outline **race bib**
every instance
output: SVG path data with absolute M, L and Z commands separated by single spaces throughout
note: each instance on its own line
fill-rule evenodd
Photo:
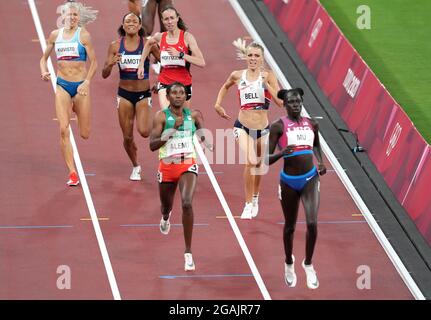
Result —
M 183 154 L 188 154 L 193 153 L 194 149 L 193 142 L 192 138 L 190 137 L 190 133 L 186 131 L 177 131 L 172 139 L 170 139 L 167 143 L 167 149 L 166 147 L 168 157 L 173 156 L 179 156 Z
M 304 129 L 297 128 L 289 130 L 286 132 L 287 136 L 287 141 L 288 145 L 304 146 L 308 146 L 313 147 L 314 139 L 314 132 L 310 129 L 308 128 Z
M 65 42 L 67 43 L 56 43 L 55 45 L 55 49 L 56 55 L 58 60 L 68 60 L 76 58 L 79 58 L 78 43 L 76 42 L 69 42 L 71 43 Z
M 137 71 L 140 62 L 141 56 L 142 55 L 127 55 L 123 54 L 121 57 L 120 66 L 121 70 L 126 71 Z
M 264 104 L 265 102 L 265 95 L 263 87 L 259 87 L 254 83 L 241 87 L 240 92 L 240 100 L 241 106 L 242 106 L 250 104 Z
M 161 51 L 160 56 L 161 67 L 178 66 L 185 67 L 186 63 L 186 61 L 185 60 L 180 58 L 177 56 L 171 56 L 168 51 Z

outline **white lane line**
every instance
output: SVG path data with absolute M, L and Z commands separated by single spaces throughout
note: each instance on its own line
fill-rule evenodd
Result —
M 424 296 L 388 240 L 372 215 L 370 211 L 345 172 L 325 140 L 319 132 L 319 136 L 323 151 L 334 169 L 336 170 L 337 174 L 361 212 L 391 261 L 415 299 L 421 300 L 425 300 Z M 289 89 L 292 87 L 265 45 L 263 41 L 241 7 L 236 0 L 228 0 L 243 24 L 254 40 L 260 43 L 265 48 L 265 59 L 276 74 L 283 87 Z M 303 110 L 306 116 L 309 116 L 304 106 Z
M 265 300 L 271 300 L 271 297 L 266 287 L 249 250 L 237 225 L 230 209 L 223 194 L 219 185 L 204 153 L 200 144 L 194 135 L 194 144 L 200 158 L 207 172 L 209 178 L 221 204 L 226 214 L 228 220 L 240 246 L 257 284 Z
M 71 127 L 69 125 L 70 133 L 70 138 L 73 150 L 75 163 L 77 168 L 85 198 L 97 239 L 107 274 L 112 293 L 115 300 L 121 300 L 121 298 L 109 256 L 100 227 L 95 209 L 82 165 L 76 145 Z M 27 0 L 30 8 L 43 53 L 46 48 L 46 44 L 45 37 L 34 0 Z M 54 93 L 56 89 L 56 78 L 54 69 L 50 57 L 48 60 L 48 68 L 51 75 L 51 81 Z

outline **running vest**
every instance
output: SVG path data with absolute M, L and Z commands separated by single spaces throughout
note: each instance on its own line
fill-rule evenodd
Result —
M 69 40 L 65 40 L 63 37 L 64 28 L 59 29 L 59 32 L 55 42 L 55 52 L 58 60 L 73 61 L 87 61 L 87 55 L 86 50 L 80 41 L 80 37 L 81 27 L 78 27 L 72 38 Z
M 240 110 L 268 110 L 271 98 L 271 96 L 268 91 L 265 87 L 263 81 L 261 73 L 256 81 L 247 81 L 246 76 L 247 70 L 244 70 L 241 76 L 240 80 L 238 84 L 238 93 L 240 104 Z
M 196 128 L 194 121 L 192 117 L 190 109 L 186 108 L 183 108 L 183 116 L 184 120 L 182 125 L 177 129 L 173 137 L 166 142 L 159 150 L 159 160 L 171 157 L 172 158 L 184 157 L 185 158 L 196 158 L 195 149 L 193 143 L 193 138 Z M 166 117 L 165 126 L 163 131 L 174 128 L 176 117 L 170 110 L 169 108 L 165 108 L 163 111 Z
M 159 82 L 162 84 L 170 84 L 176 81 L 180 82 L 187 86 L 192 84 L 192 77 L 189 71 L 189 64 L 185 60 L 180 58 L 176 56 L 171 56 L 167 50 L 169 47 L 173 47 L 179 52 L 183 52 L 186 54 L 190 53 L 188 48 L 185 42 L 184 37 L 185 32 L 182 30 L 180 30 L 179 41 L 175 44 L 167 44 L 167 38 L 168 32 L 163 32 L 162 35 L 160 45 L 160 56 L 161 70 L 159 76 Z
M 138 68 L 141 57 L 142 51 L 143 51 L 144 43 L 143 37 L 140 37 L 140 42 L 137 48 L 133 51 L 128 51 L 125 47 L 125 37 L 121 37 L 119 51 L 118 51 L 121 55 L 121 59 L 119 63 L 118 63 L 120 75 L 120 79 L 125 80 L 138 80 L 137 73 Z M 149 59 L 147 58 L 144 63 L 144 79 L 149 79 Z
M 306 117 L 302 117 L 299 123 L 290 119 L 286 116 L 281 118 L 283 125 L 283 133 L 278 142 L 278 145 L 281 150 L 290 145 L 295 145 L 294 152 L 308 150 L 312 150 L 314 143 L 314 136 L 313 125 L 310 119 Z

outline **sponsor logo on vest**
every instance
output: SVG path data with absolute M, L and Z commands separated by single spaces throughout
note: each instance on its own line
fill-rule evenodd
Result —
M 361 82 L 360 81 L 355 75 L 353 71 L 349 68 L 345 77 L 343 84 L 343 86 L 350 97 L 354 98 L 358 90 L 359 86 Z
M 312 131 L 312 129 L 311 128 L 307 126 L 305 127 L 298 127 L 290 128 L 290 124 L 288 124 L 288 128 L 286 128 L 287 133 L 288 132 L 293 131 Z

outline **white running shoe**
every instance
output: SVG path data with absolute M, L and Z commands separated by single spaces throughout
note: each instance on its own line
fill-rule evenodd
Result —
M 135 181 L 140 181 L 141 179 L 141 166 L 137 165 L 139 166 L 133 167 L 133 168 L 132 172 L 130 176 L 130 180 Z
M 253 204 L 251 202 L 249 203 L 246 202 L 245 206 L 241 215 L 241 219 L 247 219 L 251 220 L 252 218 L 252 208 Z
M 185 271 L 193 271 L 195 270 L 195 266 L 192 255 L 191 253 L 185 253 L 184 256 L 185 261 L 185 265 L 184 267 Z
M 307 287 L 311 289 L 317 289 L 319 286 L 319 282 L 317 276 L 317 274 L 313 267 L 313 265 L 305 265 L 304 263 L 305 259 L 302 263 L 302 267 L 304 268 L 306 275 L 307 283 Z
M 294 268 L 295 259 L 293 255 L 292 256 L 292 264 L 284 264 L 285 266 L 284 276 L 285 282 L 288 287 L 295 287 L 297 282 L 297 277 Z
M 258 196 L 253 196 L 252 201 L 252 218 L 255 218 L 257 216 L 259 209 L 258 200 Z
M 164 220 L 163 215 L 160 221 L 160 230 L 162 234 L 167 235 L 169 233 L 171 224 L 170 223 L 170 218 L 172 210 L 169 214 L 168 220 Z

